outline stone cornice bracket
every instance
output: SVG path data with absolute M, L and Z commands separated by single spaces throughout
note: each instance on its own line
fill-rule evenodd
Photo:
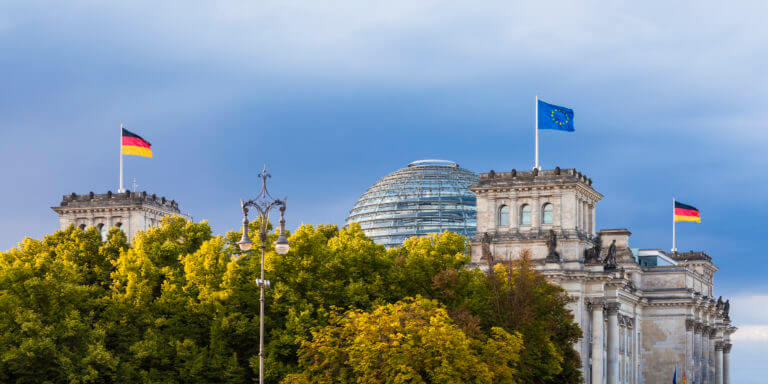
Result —
M 725 343 L 721 341 L 719 341 L 715 343 L 715 347 L 714 347 L 716 351 L 721 351 L 725 349 Z
M 605 304 L 605 308 L 608 315 L 612 315 L 617 314 L 620 308 L 620 303 L 618 302 L 609 302 Z
M 685 325 L 686 327 L 686 331 L 690 331 L 695 329 L 696 325 L 696 324 L 695 320 L 691 319 L 686 319 Z

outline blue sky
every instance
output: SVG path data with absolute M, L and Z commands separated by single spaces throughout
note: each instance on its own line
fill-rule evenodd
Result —
M 239 199 L 258 193 L 257 174 L 266 161 L 272 174 L 271 192 L 288 198 L 288 227 L 304 223 L 341 223 L 359 195 L 378 178 L 417 159 L 444 157 L 475 171 L 529 169 L 533 164 L 533 97 L 574 108 L 576 133 L 542 132 L 541 166 L 576 167 L 589 175 L 605 198 L 598 206 L 598 227 L 630 229 L 632 247 L 667 249 L 671 244 L 670 201 L 673 196 L 702 210 L 702 224 L 678 224 L 678 249 L 707 250 L 719 267 L 716 292 L 733 298 L 735 324 L 744 327 L 733 350 L 735 382 L 750 383 L 768 374 L 754 352 L 768 352 L 768 283 L 764 277 L 768 262 L 762 253 L 768 207 L 768 113 L 767 3 L 743 1 L 738 7 L 720 2 L 524 2 L 389 1 L 385 2 L 336 1 L 214 2 L 208 1 L 114 2 L 76 1 L 7 1 L 0 4 L 0 116 L 0 249 L 9 249 L 25 236 L 39 237 L 58 228 L 56 214 L 50 210 L 64 194 L 117 190 L 120 122 L 152 142 L 155 159 L 126 157 L 126 185 L 135 177 L 140 189 L 176 200 L 195 219 L 208 219 L 218 234 L 239 226 Z

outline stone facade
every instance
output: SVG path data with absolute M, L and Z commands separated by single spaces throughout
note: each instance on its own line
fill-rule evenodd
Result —
M 515 171 L 500 173 L 492 171 L 481 175 L 477 185 L 471 187 L 477 198 L 477 233 L 471 243 L 472 263 L 486 269 L 491 261 L 509 260 L 518 256 L 523 249 L 529 249 L 537 267 L 550 281 L 560 285 L 574 298 L 571 309 L 584 334 L 575 347 L 581 356 L 586 383 L 655 383 L 670 382 L 676 366 L 680 382 L 684 371 L 688 383 L 729 384 L 730 335 L 734 332 L 729 316 L 729 303 L 714 299 L 714 275 L 717 269 L 708 255 L 702 252 L 666 253 L 659 250 L 638 250 L 630 247 L 630 232 L 625 229 L 595 230 L 596 205 L 603 196 L 592 188 L 592 180 L 574 169 L 557 169 L 551 170 Z
M 91 192 L 85 195 L 72 194 L 63 196 L 60 205 L 52 208 L 59 216 L 60 230 L 72 224 L 82 229 L 92 226 L 97 226 L 104 237 L 111 227 L 120 227 L 126 234 L 130 242 L 137 232 L 158 225 L 161 218 L 173 215 L 182 215 L 175 201 L 142 192 L 131 192 L 113 193 L 109 191 L 104 194 L 95 194 Z

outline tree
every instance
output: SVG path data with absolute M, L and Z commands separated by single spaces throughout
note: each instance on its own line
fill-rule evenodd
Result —
M 125 235 L 117 230 L 110 231 L 107 242 L 102 242 L 100 233 L 94 228 L 83 231 L 71 226 L 39 241 L 26 238 L 15 248 L 0 254 L 0 318 L 0 381 L 21 383 L 44 382 L 68 382 L 79 383 L 111 381 L 118 365 L 118 356 L 109 349 L 106 330 L 98 323 L 108 304 L 106 300 L 112 267 L 111 263 L 119 252 L 127 247 Z
M 446 307 L 451 318 L 471 337 L 479 337 L 483 334 L 487 335 L 492 325 L 488 322 L 483 330 L 483 319 L 488 316 L 487 297 L 488 293 L 485 274 L 477 269 L 469 268 L 470 258 L 467 254 L 468 242 L 466 237 L 446 230 L 442 233 L 408 238 L 401 247 L 390 249 L 389 252 L 394 261 L 394 272 L 398 299 L 418 295 L 437 300 Z
M 302 225 L 290 236 L 291 248 L 287 254 L 281 255 L 271 252 L 267 257 L 267 273 L 274 287 L 267 292 L 267 367 L 265 374 L 270 382 L 275 382 L 298 369 L 298 350 L 302 342 L 311 338 L 311 330 L 316 327 L 327 325 L 333 308 L 354 309 L 369 309 L 376 305 L 395 301 L 397 296 L 392 278 L 392 259 L 382 246 L 376 244 L 364 234 L 357 223 L 340 229 L 332 225 Z
M 497 263 L 488 274 L 488 282 L 490 293 L 488 297 L 492 315 L 491 322 L 510 332 L 515 331 L 520 332 L 526 347 L 521 356 L 521 383 L 578 383 L 582 381 L 579 356 L 573 347 L 582 333 L 567 306 L 572 300 L 563 288 L 549 283 L 544 276 L 533 269 L 530 258 L 530 251 L 524 250 L 516 261 Z
M 121 357 L 118 382 L 213 382 L 246 383 L 252 374 L 248 368 L 249 357 L 257 353 L 253 346 L 258 344 L 258 327 L 257 306 L 253 300 L 255 268 L 252 262 L 237 263 L 235 255 L 238 249 L 223 237 L 213 237 L 207 222 L 195 223 L 180 217 L 163 218 L 160 226 L 137 234 L 132 248 L 122 253 L 116 262 L 109 308 L 103 319 L 112 347 Z
M 445 309 L 436 301 L 418 297 L 391 304 L 378 306 L 369 312 L 352 310 L 332 318 L 331 324 L 314 331 L 312 340 L 303 342 L 299 354 L 303 373 L 288 376 L 282 383 L 471 383 L 515 383 L 516 368 L 522 344 L 519 336 L 508 333 L 500 328 L 493 328 L 493 335 L 485 342 L 471 339 L 452 323 Z

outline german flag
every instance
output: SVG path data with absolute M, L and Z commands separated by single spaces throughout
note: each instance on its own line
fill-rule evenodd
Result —
M 151 144 L 138 135 L 129 131 L 122 127 L 122 155 L 134 155 L 152 158 Z
M 701 223 L 700 213 L 698 209 L 690 205 L 689 205 L 675 201 L 674 210 L 674 222 L 684 221 L 695 222 Z

